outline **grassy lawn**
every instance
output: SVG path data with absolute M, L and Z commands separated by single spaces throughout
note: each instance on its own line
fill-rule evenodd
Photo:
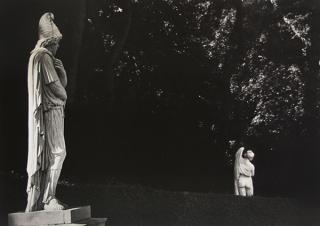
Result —
M 73 184 L 64 182 L 58 188 L 58 196 L 73 206 L 91 205 L 92 209 L 92 213 L 94 217 L 108 217 L 110 225 L 118 226 L 123 225 L 143 226 L 174 225 L 188 226 L 195 225 L 203 226 L 210 225 L 281 225 L 320 225 L 320 211 L 302 206 L 299 202 L 294 199 L 280 198 L 265 198 L 261 197 L 247 198 L 236 197 L 232 195 L 205 193 L 178 192 L 159 190 L 143 186 L 114 183 L 108 185 L 78 184 Z M 25 191 L 25 179 L 18 176 L 6 174 L 0 174 L 1 193 L 0 200 L 0 226 L 6 225 L 6 216 L 8 212 L 16 212 L 24 209 L 26 196 Z

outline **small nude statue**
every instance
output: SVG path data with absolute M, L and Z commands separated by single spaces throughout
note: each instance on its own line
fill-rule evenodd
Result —
M 61 60 L 57 59 L 56 55 L 62 35 L 53 21 L 54 17 L 52 13 L 44 13 L 40 19 L 39 24 L 39 39 L 29 59 L 28 74 L 28 158 L 27 166 L 28 178 L 27 192 L 28 198 L 26 212 L 42 210 L 62 210 L 67 206 L 57 199 L 55 195 L 58 181 L 66 154 L 64 134 L 64 109 L 67 98 L 66 88 L 67 82 L 66 72 Z
M 254 193 L 252 177 L 254 176 L 255 172 L 255 168 L 253 164 L 250 162 L 254 159 L 254 154 L 251 150 L 247 150 L 244 154 L 244 147 L 240 147 L 236 153 L 235 157 L 234 172 L 234 179 L 235 195 L 246 196 L 253 196 Z

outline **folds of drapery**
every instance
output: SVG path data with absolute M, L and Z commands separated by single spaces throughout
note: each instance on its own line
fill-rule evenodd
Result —
M 43 171 L 47 168 L 48 161 L 47 160 L 48 156 L 45 152 L 44 146 L 45 138 L 45 130 L 43 120 L 42 97 L 42 84 L 41 80 L 39 63 L 42 53 L 49 53 L 47 49 L 40 47 L 39 42 L 36 47 L 32 52 L 29 59 L 28 70 L 28 159 L 27 163 L 28 181 L 27 187 L 28 199 L 28 203 L 26 208 L 26 212 L 34 211 L 39 210 L 39 198 L 41 194 L 41 190 L 40 192 Z

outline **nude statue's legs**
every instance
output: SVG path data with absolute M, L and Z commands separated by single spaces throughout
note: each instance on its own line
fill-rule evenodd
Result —
M 253 196 L 253 185 L 252 178 L 250 177 L 247 183 L 246 188 L 246 192 L 247 196 Z
M 246 196 L 250 196 L 248 197 L 253 196 L 253 188 L 251 187 L 247 187 L 245 188 Z
M 240 196 L 246 196 L 246 188 L 244 187 L 239 187 L 239 192 Z
M 238 183 L 239 191 L 239 195 L 242 196 L 246 196 L 246 189 L 245 185 L 246 187 L 245 178 L 242 176 L 240 176 Z
M 246 196 L 246 187 L 245 189 L 246 184 L 245 177 L 244 178 L 241 174 L 238 181 L 239 195 L 242 196 Z
M 238 183 L 238 179 L 235 179 L 234 182 L 234 194 L 238 196 L 239 194 L 239 188 Z
M 250 177 L 245 176 L 241 175 L 239 179 L 238 185 L 239 187 L 239 194 L 242 196 L 253 196 L 253 187 L 252 178 Z

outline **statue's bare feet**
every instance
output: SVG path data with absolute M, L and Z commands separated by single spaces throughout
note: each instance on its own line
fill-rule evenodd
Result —
M 52 211 L 59 210 L 63 210 L 66 208 L 61 204 L 59 203 L 57 199 L 54 198 L 50 200 L 49 203 L 45 204 L 44 206 L 44 210 Z

